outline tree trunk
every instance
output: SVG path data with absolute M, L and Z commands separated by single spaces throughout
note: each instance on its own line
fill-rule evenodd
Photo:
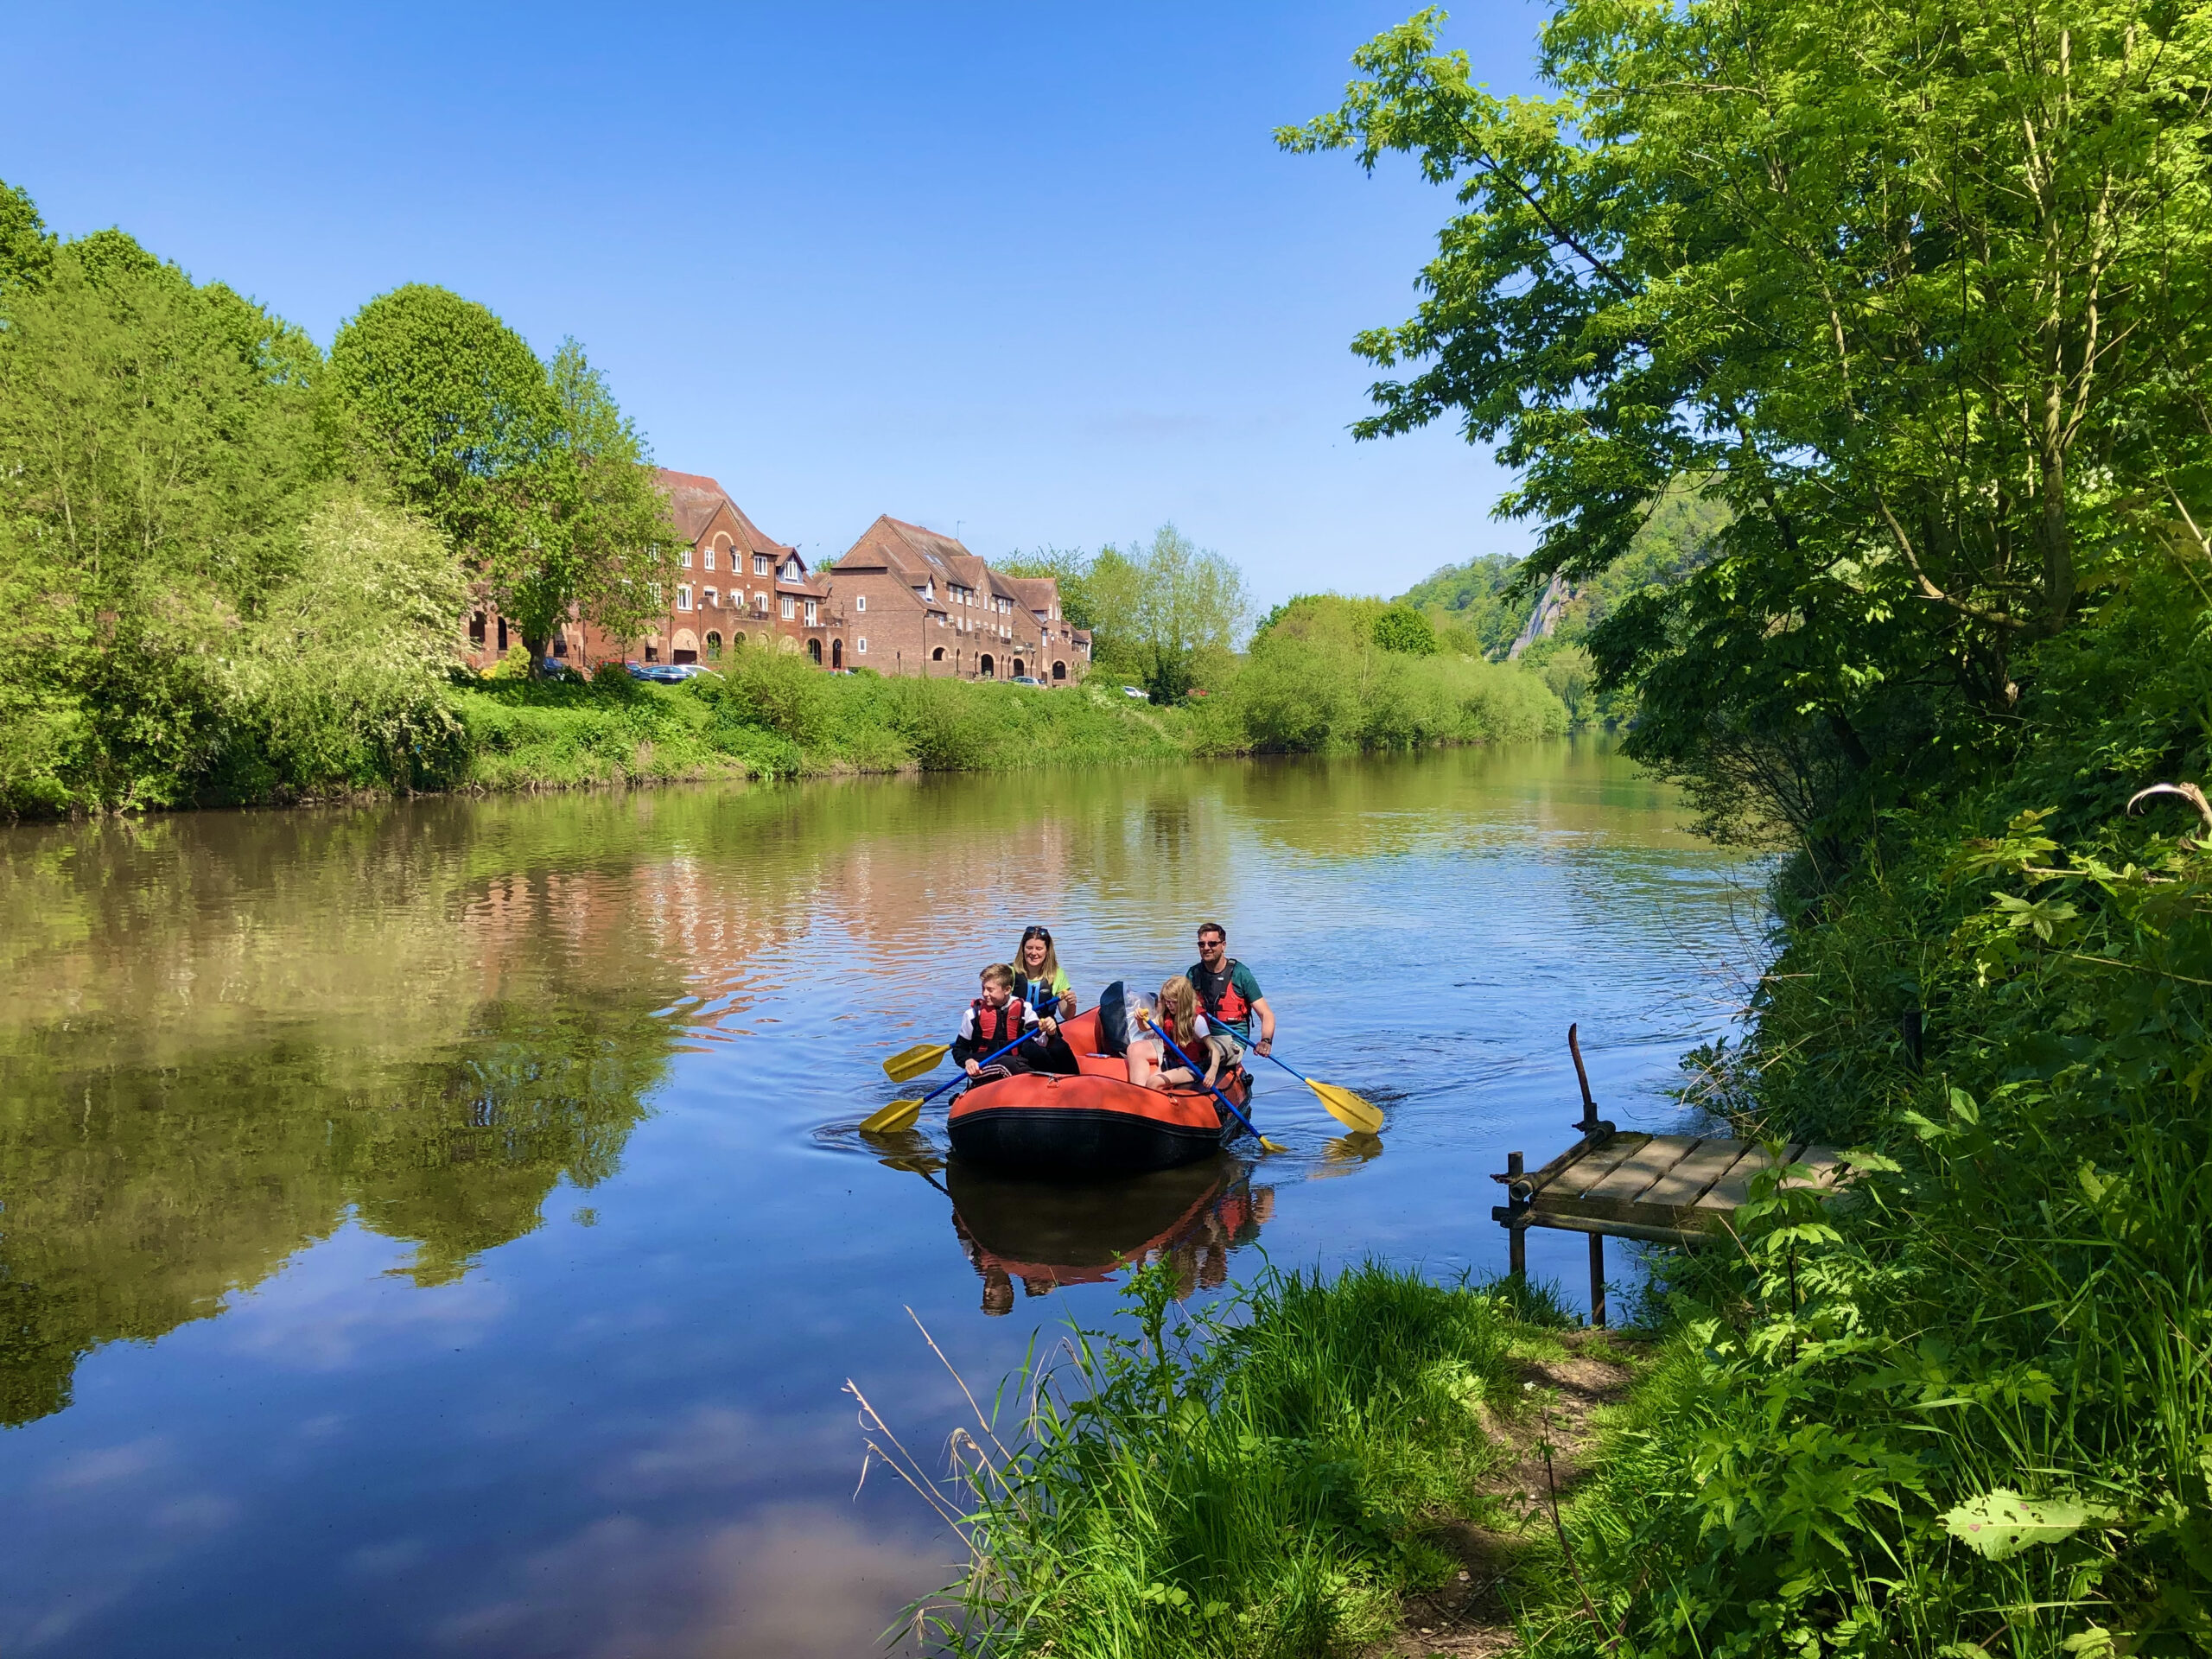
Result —
M 550 637 L 544 634 L 532 635 L 525 630 L 523 638 L 529 660 L 528 666 L 529 677 L 533 679 L 542 678 L 542 664 L 547 654 L 550 644 Z

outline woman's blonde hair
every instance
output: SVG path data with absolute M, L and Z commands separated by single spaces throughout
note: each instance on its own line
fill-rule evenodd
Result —
M 1055 944 L 1049 929 L 1033 925 L 1025 929 L 1014 959 L 1014 967 L 1021 982 L 1035 982 L 1052 986 L 1058 977 L 1059 967 Z M 1035 975 L 1030 974 L 1026 961 L 1026 948 L 1032 938 L 1042 938 L 1046 947 L 1045 961 L 1040 970 Z
M 1180 974 L 1166 980 L 1160 990 L 1160 1010 L 1169 1037 L 1195 1059 L 1192 1051 L 1198 1039 L 1195 1024 L 1199 1010 L 1199 1000 L 1191 980 Z

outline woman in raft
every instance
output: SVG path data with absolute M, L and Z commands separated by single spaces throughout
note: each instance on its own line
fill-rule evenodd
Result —
M 1200 1009 L 1197 991 L 1188 977 L 1178 974 L 1163 983 L 1157 997 L 1135 1000 L 1129 1007 L 1132 1032 L 1127 1058 L 1131 1083 L 1153 1090 L 1190 1088 L 1209 1090 L 1215 1087 L 1225 1064 L 1233 1061 L 1237 1052 L 1227 1033 L 1214 1030 Z M 1195 1073 L 1159 1037 L 1163 1030 L 1185 1058 L 1205 1069 Z
M 1073 1076 L 1079 1071 L 1075 1057 L 1058 1032 L 1059 1022 L 1075 1016 L 1078 1005 L 1067 976 L 1060 966 L 1051 931 L 1040 924 L 1025 927 L 1014 963 L 1015 972 L 1014 995 L 1033 1009 L 1041 1039 L 1031 1056 L 1036 1069 Z

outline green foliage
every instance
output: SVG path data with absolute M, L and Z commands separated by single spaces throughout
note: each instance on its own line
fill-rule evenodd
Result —
M 1626 1422 L 1569 1527 L 1605 1606 L 1638 1653 L 1955 1651 L 2190 1653 L 2212 1641 L 2212 1380 L 2201 1358 L 2212 1344 L 2212 1157 L 2202 1102 L 2212 1071 L 2212 856 L 2190 802 L 2159 796 L 2131 817 L 2123 804 L 2151 778 L 2201 778 L 2212 758 L 2212 614 L 2189 573 L 2145 573 L 2037 651 L 2010 764 L 1997 776 L 1885 817 L 1883 837 L 1832 880 L 1801 855 L 1777 887 L 1789 924 L 1742 1052 L 1701 1057 L 1738 1132 L 1868 1149 L 1857 1202 L 1826 1209 L 1799 1194 L 1768 1194 L 1738 1216 L 1746 1253 L 1717 1253 L 1669 1268 L 1674 1358 Z M 1921 1065 L 1902 1039 L 1908 1011 L 1925 1022 Z M 1553 1649 L 1589 1652 L 1587 1630 L 1561 1626 Z
M 51 267 L 56 240 L 48 231 L 30 197 L 22 189 L 0 181 L 0 296 L 11 287 L 35 285 L 43 281 Z
M 1011 575 L 1053 575 L 1060 585 L 1063 613 L 1072 625 L 1093 631 L 1093 663 L 1100 673 L 1139 679 L 1161 706 L 1179 702 L 1236 643 L 1249 616 L 1250 602 L 1240 569 L 1220 555 L 1198 548 L 1171 524 L 1165 524 L 1146 543 L 1132 542 L 1127 549 L 1110 544 L 1087 556 L 1078 550 L 1054 549 L 1015 556 L 1003 566 Z
M 1539 678 L 1513 667 L 1460 655 L 1409 655 L 1376 644 L 1378 624 L 1402 608 L 1376 601 L 1322 596 L 1290 601 L 1255 638 L 1247 660 L 1211 709 L 1218 747 L 1277 752 L 1354 752 L 1365 749 L 1404 749 L 1438 742 L 1495 741 L 1559 734 L 1567 728 L 1567 711 Z
M 575 341 L 564 340 L 550 369 L 489 309 L 440 288 L 412 283 L 372 300 L 342 327 L 332 350 L 331 376 L 376 461 L 404 499 L 438 524 L 480 576 L 499 608 L 520 628 L 532 673 L 561 623 L 579 615 L 622 636 L 660 610 L 659 585 L 674 570 L 676 533 L 652 477 L 645 444 Z
M 1521 476 L 1502 508 L 1543 524 L 1535 569 L 1586 581 L 1625 555 L 1649 500 L 1683 477 L 1728 511 L 1712 563 L 1683 588 L 1625 605 L 1590 640 L 1604 683 L 1638 689 L 1635 753 L 1703 786 L 1708 823 L 1746 830 L 1763 818 L 1840 849 L 1928 779 L 1891 759 L 1974 749 L 2012 717 L 2025 645 L 2073 625 L 2085 585 L 2203 523 L 2212 444 L 2200 419 L 2212 316 L 2207 300 L 2209 14 L 2200 5 L 2143 10 L 2110 0 L 2035 0 L 1971 14 L 1942 3 L 1694 5 L 1656 11 L 1589 3 L 1564 5 L 1546 26 L 1538 69 L 1550 97 L 1498 99 L 1471 84 L 1465 56 L 1437 49 L 1437 14 L 1424 12 L 1356 54 L 1362 74 L 1337 112 L 1278 136 L 1294 149 L 1351 149 L 1367 167 L 1399 150 L 1459 195 L 1414 320 L 1361 336 L 1356 348 L 1388 370 L 1363 436 L 1406 430 L 1452 413 Z M 1739 809 L 1726 796 L 1776 791 Z
M 448 768 L 452 733 L 442 689 L 462 600 L 449 555 L 404 518 L 334 484 L 318 352 L 302 334 L 219 285 L 199 286 L 114 231 L 57 247 L 41 278 L 6 292 L 0 353 L 0 588 L 11 624 L 0 636 L 0 812 L 56 811 L 286 797 L 430 780 Z
M 1387 606 L 1374 620 L 1370 634 L 1379 649 L 1414 656 L 1433 656 L 1441 649 L 1435 627 L 1423 613 L 1402 601 Z
M 1344 1650 L 1388 1629 L 1400 1592 L 1442 1580 L 1448 1560 L 1427 1539 L 1435 1524 L 1490 1513 L 1481 1484 L 1500 1459 L 1481 1428 L 1479 1413 L 1513 1408 L 1507 1361 L 1515 1343 L 1541 1342 L 1503 1298 L 1368 1265 L 1331 1281 L 1268 1270 L 1232 1301 L 1195 1312 L 1177 1306 L 1173 1275 L 1157 1264 L 1132 1276 L 1122 1329 L 1071 1332 L 1066 1364 L 1012 1380 L 998 1397 L 1030 1404 L 1020 1424 L 978 1423 L 982 1440 L 957 1436 L 975 1567 L 958 1591 L 958 1617 L 935 1619 L 947 1649 L 957 1654 L 1103 1656 L 1315 1654 Z

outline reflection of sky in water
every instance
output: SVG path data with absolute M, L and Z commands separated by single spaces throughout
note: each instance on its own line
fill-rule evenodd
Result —
M 1201 1289 L 1277 1263 L 1334 1263 L 1376 1252 L 1444 1273 L 1502 1268 L 1504 1239 L 1488 1216 L 1505 1150 L 1548 1156 L 1580 1112 L 1562 1033 L 1579 1019 L 1601 1105 L 1623 1123 L 1658 1124 L 1681 1050 L 1725 1027 L 1758 945 L 1748 872 L 1677 832 L 1675 809 L 1609 756 L 1555 746 L 1408 760 L 587 797 L 13 830 L 0 836 L 0 1257 L 50 1351 L 7 1351 L 0 1372 L 70 1388 L 0 1437 L 16 1543 L 0 1560 L 0 1650 L 60 1653 L 251 1651 L 842 1655 L 866 1650 L 900 1601 L 948 1573 L 952 1552 L 909 1496 L 859 1473 L 848 1375 L 920 1446 L 950 1428 L 959 1395 L 907 1319 L 910 1307 L 972 1382 L 995 1384 L 1041 1322 L 1106 1315 L 1113 1252 L 1156 1254 Z M 1050 1205 L 947 1171 L 935 1111 L 901 1147 L 868 1147 L 849 1126 L 893 1094 L 875 1062 L 917 1039 L 946 1038 L 980 964 L 1007 956 L 1024 922 L 1050 923 L 1078 988 L 1180 970 L 1204 917 L 1224 919 L 1284 1020 L 1284 1055 L 1389 1107 L 1382 1155 L 1366 1159 L 1289 1077 L 1262 1076 L 1260 1119 L 1292 1152 L 1109 1200 Z M 1581 1238 L 1535 1233 L 1530 1265 L 1580 1294 Z

